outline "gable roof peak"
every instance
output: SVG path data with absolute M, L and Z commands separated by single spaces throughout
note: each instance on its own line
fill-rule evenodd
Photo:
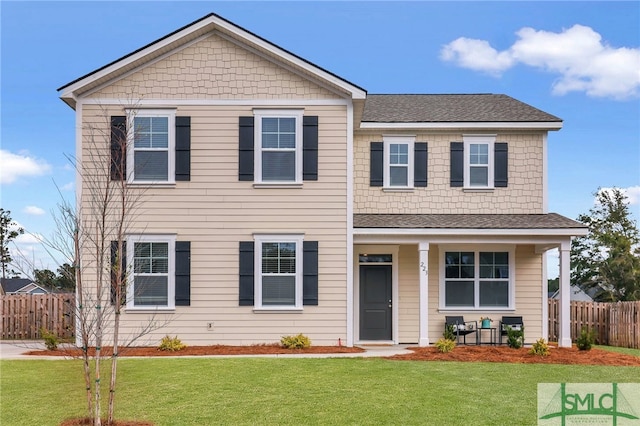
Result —
M 347 93 L 354 99 L 364 99 L 366 95 L 366 90 L 331 72 L 305 59 L 214 13 L 209 14 L 166 35 L 132 52 L 58 88 L 61 99 L 73 108 L 77 98 L 91 89 L 105 83 L 145 64 L 185 44 L 209 33 L 216 31 L 237 39 L 274 57 L 334 86 Z

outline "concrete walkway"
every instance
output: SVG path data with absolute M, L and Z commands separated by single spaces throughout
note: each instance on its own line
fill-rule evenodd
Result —
M 253 357 L 276 358 L 299 358 L 303 357 L 310 358 L 344 358 L 349 357 L 353 358 L 362 357 L 386 357 L 401 354 L 411 353 L 411 350 L 406 349 L 408 345 L 396 345 L 374 346 L 369 345 L 365 346 L 360 346 L 366 351 L 361 353 L 328 353 L 316 354 L 312 353 L 308 354 L 277 354 L 255 355 L 223 355 L 201 356 L 192 356 L 193 358 L 212 357 L 222 358 L 223 357 Z M 39 359 L 64 359 L 67 357 L 55 356 L 41 356 L 25 355 L 25 353 L 35 350 L 44 350 L 46 345 L 41 341 L 10 341 L 2 340 L 0 343 L 0 359 L 5 360 L 28 359 L 34 360 Z M 178 356 L 182 359 L 186 356 Z

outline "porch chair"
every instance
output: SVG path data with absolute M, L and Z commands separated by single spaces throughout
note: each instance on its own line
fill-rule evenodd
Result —
M 500 345 L 503 341 L 503 336 L 507 336 L 507 331 L 508 327 L 509 327 L 515 330 L 522 330 L 524 327 L 523 320 L 523 316 L 503 316 L 500 322 Z
M 454 327 L 454 332 L 456 335 L 456 342 L 459 343 L 459 339 L 462 335 L 464 344 L 466 345 L 466 335 L 473 333 L 476 333 L 476 340 L 475 344 L 479 343 L 478 342 L 477 329 L 477 321 L 464 321 L 463 316 L 445 316 L 445 330 L 450 325 Z

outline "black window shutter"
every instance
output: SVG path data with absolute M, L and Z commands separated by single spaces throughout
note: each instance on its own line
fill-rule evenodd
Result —
M 116 276 L 116 266 L 118 251 L 118 241 L 114 240 L 110 244 L 111 256 L 111 276 L 110 297 L 110 301 L 111 305 L 116 305 L 116 287 L 117 283 Z M 121 283 L 126 283 L 126 241 L 122 241 L 122 276 Z M 126 287 L 124 284 L 121 290 L 121 305 L 124 305 L 126 301 Z
M 316 181 L 318 180 L 318 116 L 303 116 L 303 180 Z
M 414 187 L 427 187 L 427 173 L 428 151 L 428 144 L 425 142 L 419 142 L 414 144 Z
M 494 143 L 494 187 L 508 187 L 508 143 Z
M 111 157 L 111 165 L 110 170 L 111 180 L 126 180 L 126 116 L 111 116 L 111 139 L 110 143 Z
M 190 306 L 190 241 L 176 241 L 175 246 L 175 306 Z
M 175 181 L 189 181 L 190 179 L 190 130 L 190 117 L 176 117 L 175 120 L 176 131 L 175 162 Z
M 462 187 L 464 184 L 464 142 L 450 142 L 450 187 Z
M 249 117 L 239 117 L 239 181 L 254 181 L 254 116 Z
M 318 241 L 303 241 L 303 305 L 318 305 Z
M 254 306 L 254 244 L 253 240 L 248 242 L 240 242 L 239 247 L 239 306 Z
M 383 171 L 384 165 L 383 148 L 384 150 L 383 142 L 370 142 L 370 186 L 377 187 L 383 186 Z

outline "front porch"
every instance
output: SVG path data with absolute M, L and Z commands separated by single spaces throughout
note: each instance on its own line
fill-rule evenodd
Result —
M 520 221 L 520 228 L 503 227 L 511 222 L 515 215 L 356 215 L 354 234 L 352 304 L 352 341 L 355 345 L 373 343 L 430 345 L 442 337 L 446 315 L 464 316 L 465 320 L 479 321 L 481 317 L 491 317 L 495 328 L 503 316 L 522 316 L 525 324 L 525 343 L 530 343 L 542 337 L 548 340 L 547 268 L 546 251 L 559 248 L 561 323 L 558 346 L 571 347 L 569 323 L 569 255 L 571 236 L 584 233 L 580 224 L 557 215 L 519 215 L 534 216 L 536 220 Z M 460 227 L 453 216 L 462 217 L 465 223 L 493 223 L 494 227 Z M 450 217 L 449 227 L 425 226 L 441 220 L 443 216 Z M 407 222 L 406 216 L 410 216 L 410 224 L 405 227 L 397 226 Z M 522 227 L 533 222 L 536 226 Z M 559 221 L 565 227 L 557 227 Z

